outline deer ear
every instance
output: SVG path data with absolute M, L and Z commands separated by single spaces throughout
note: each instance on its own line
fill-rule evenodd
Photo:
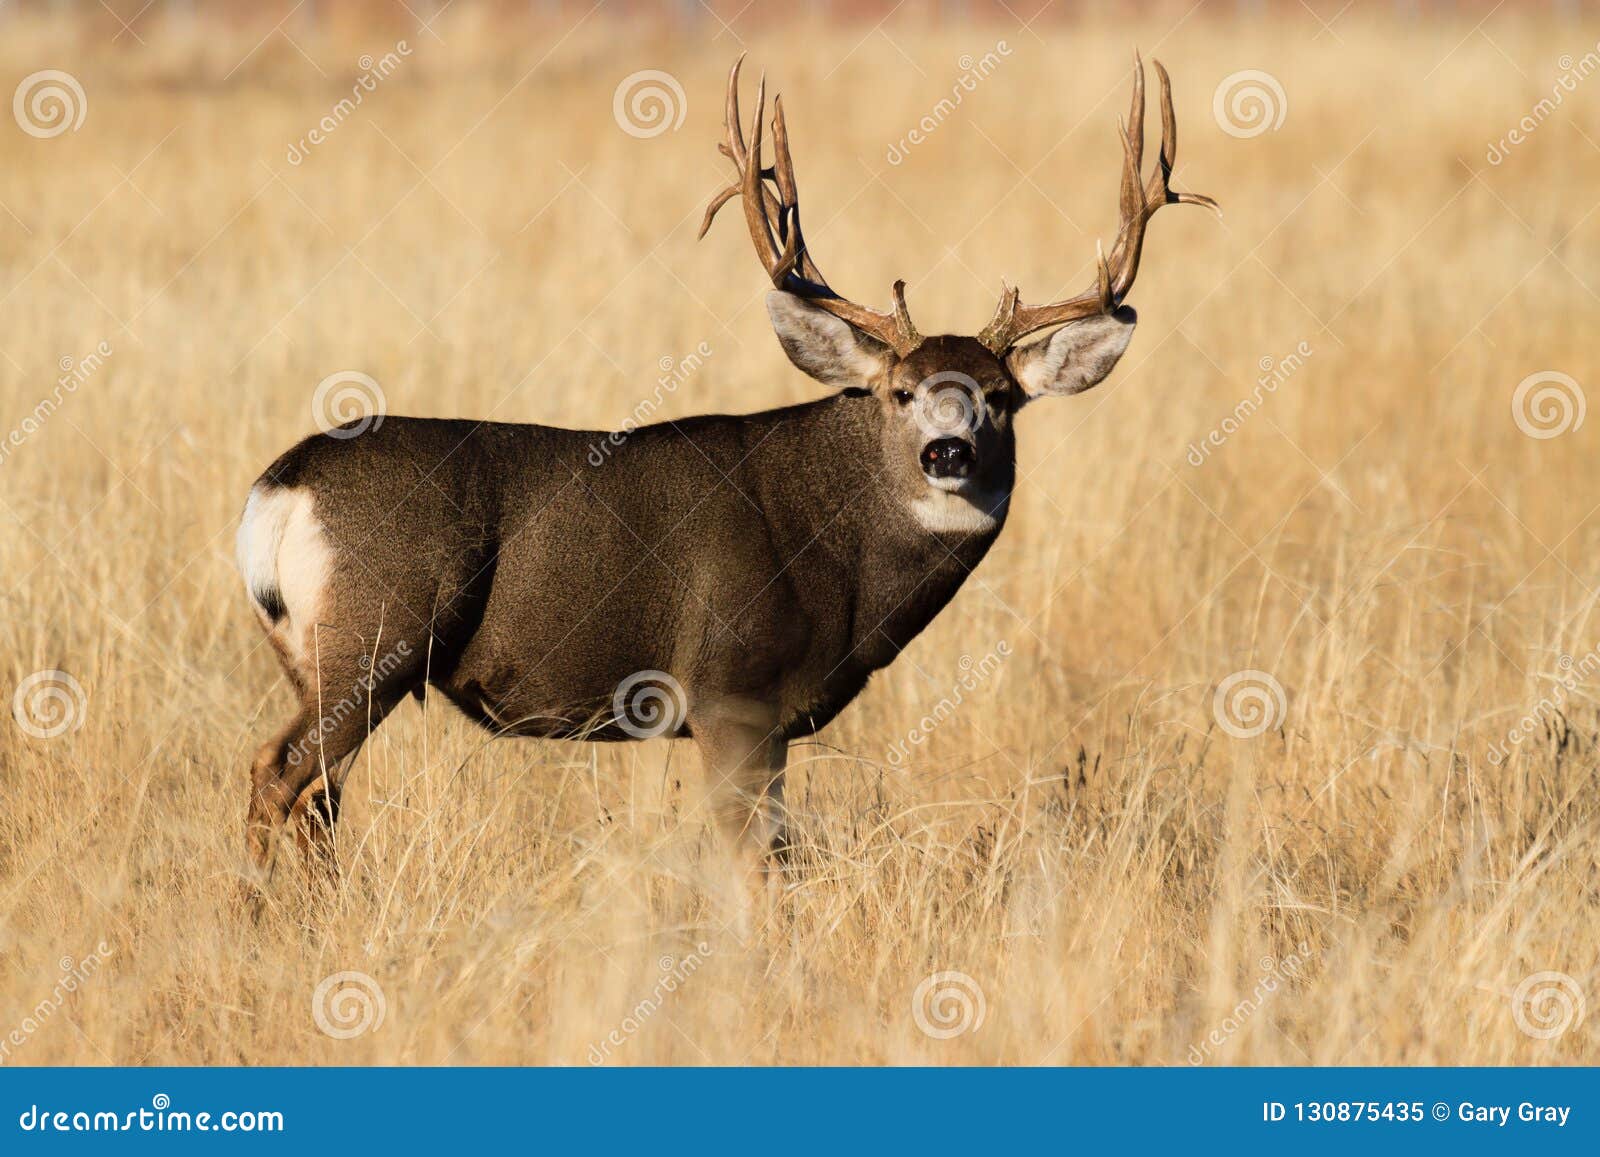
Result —
M 1134 309 L 1123 307 L 1113 313 L 1093 316 L 1069 322 L 1048 337 L 1013 350 L 1006 357 L 1007 368 L 1029 397 L 1075 394 L 1095 386 L 1108 375 L 1127 348 L 1137 322 Z
M 768 312 L 780 342 L 791 361 L 810 376 L 826 384 L 839 387 L 868 386 L 891 367 L 895 359 L 891 348 L 799 296 L 775 289 L 767 295 Z

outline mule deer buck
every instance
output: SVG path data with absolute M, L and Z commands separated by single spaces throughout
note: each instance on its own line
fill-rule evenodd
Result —
M 771 168 L 762 161 L 765 79 L 747 140 L 740 126 L 738 61 L 728 77 L 724 153 L 737 176 L 707 207 L 701 237 L 724 204 L 736 199 L 772 289 L 766 303 L 779 340 L 794 365 L 838 392 L 805 404 L 738 416 L 707 416 L 637 428 L 596 463 L 586 452 L 604 434 L 531 425 L 390 417 L 361 434 L 345 427 L 306 439 L 278 459 L 253 486 L 238 535 L 239 564 L 258 615 L 300 699 L 296 715 L 254 757 L 248 809 L 248 847 L 263 869 L 290 818 L 313 860 L 330 853 L 345 771 L 362 740 L 407 696 L 431 686 L 488 729 L 508 735 L 617 740 L 657 734 L 693 738 L 703 756 L 717 825 L 755 857 L 787 849 L 781 802 L 787 743 L 824 727 L 937 615 L 979 563 L 1003 527 L 1014 482 L 1014 416 L 1030 399 L 1081 392 L 1104 380 L 1128 345 L 1136 317 L 1123 303 L 1135 281 L 1149 219 L 1167 203 L 1216 204 L 1168 185 L 1177 143 L 1168 75 L 1158 62 L 1163 142 L 1151 176 L 1141 181 L 1145 74 L 1136 55 L 1121 177 L 1121 231 L 1086 292 L 1053 304 L 1025 305 L 1010 288 L 978 337 L 919 335 L 897 281 L 888 312 L 858 305 L 831 290 L 804 238 L 781 99 L 773 101 Z

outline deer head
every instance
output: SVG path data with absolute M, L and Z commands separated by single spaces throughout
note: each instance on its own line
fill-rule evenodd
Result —
M 1096 284 L 1075 297 L 1049 304 L 1024 305 L 1016 288 L 1005 288 L 994 317 L 976 337 L 950 335 L 923 338 L 911 321 L 901 280 L 892 285 L 892 309 L 880 312 L 843 298 L 828 286 L 803 236 L 794 172 L 781 98 L 775 98 L 772 117 L 773 165 L 763 168 L 764 76 L 747 145 L 739 111 L 740 58 L 731 69 L 726 96 L 725 139 L 718 149 L 734 163 L 736 180 L 712 199 L 699 232 L 703 238 L 720 207 L 738 197 L 758 257 L 774 285 L 767 307 L 781 345 L 795 365 L 819 381 L 877 401 L 887 473 L 913 488 L 962 495 L 980 506 L 1009 496 L 1013 449 L 1012 416 L 1030 398 L 1074 394 L 1093 387 L 1108 375 L 1129 344 L 1137 316 L 1124 302 L 1138 271 L 1147 223 L 1163 204 L 1186 203 L 1218 208 L 1210 197 L 1172 191 L 1169 182 L 1177 145 L 1168 73 L 1155 62 L 1161 93 L 1162 140 L 1158 164 L 1141 185 L 1144 112 L 1144 69 L 1136 53 L 1129 119 L 1122 126 L 1121 225 L 1109 257 L 1098 250 Z M 1029 343 L 1022 339 L 1048 328 L 1055 332 Z

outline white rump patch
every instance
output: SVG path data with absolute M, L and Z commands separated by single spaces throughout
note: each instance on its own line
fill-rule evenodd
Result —
M 320 521 L 315 517 L 313 495 L 307 490 L 256 487 L 249 495 L 237 537 L 238 566 L 248 591 L 268 627 L 286 643 L 297 658 L 306 655 L 312 646 L 312 631 L 321 613 L 334 559 Z M 273 624 L 270 611 L 274 602 L 283 608 L 284 616 Z
M 1004 517 L 1008 507 L 1010 495 L 966 494 L 957 480 L 929 480 L 929 488 L 910 503 L 912 513 L 924 528 L 935 533 L 957 533 L 962 534 L 985 533 L 995 528 Z

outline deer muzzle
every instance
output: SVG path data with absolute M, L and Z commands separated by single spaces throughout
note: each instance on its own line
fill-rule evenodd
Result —
M 961 438 L 948 437 L 934 440 L 925 445 L 920 456 L 921 465 L 926 476 L 935 480 L 965 480 L 974 473 L 977 463 L 976 449 L 970 442 Z

